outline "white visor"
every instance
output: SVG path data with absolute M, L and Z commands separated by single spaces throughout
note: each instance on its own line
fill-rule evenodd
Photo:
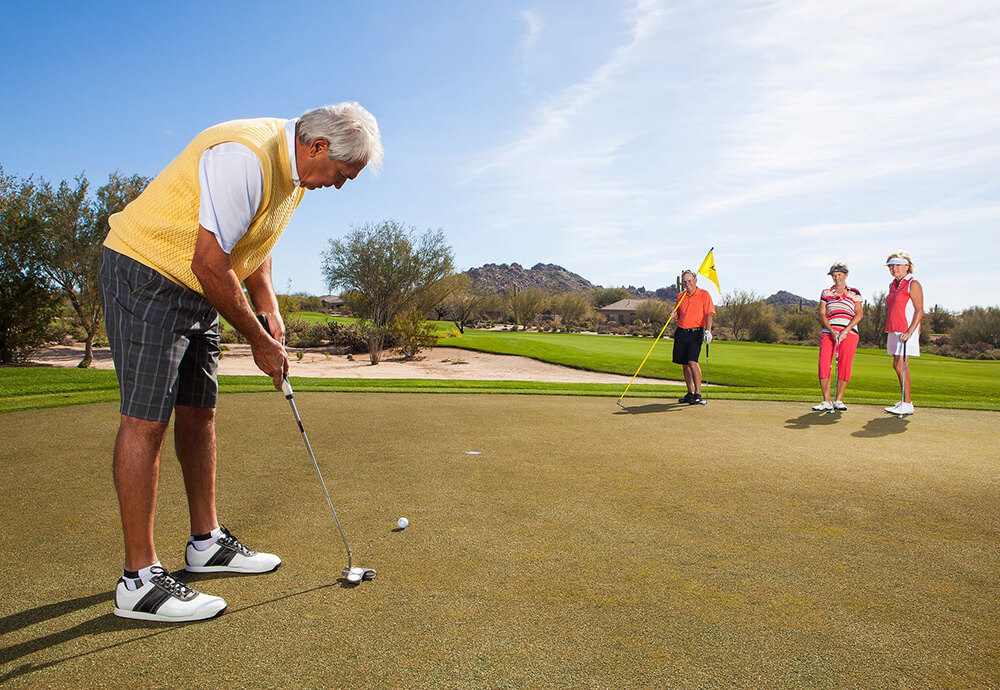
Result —
M 886 263 L 887 266 L 898 265 L 907 265 L 910 263 L 905 259 L 897 257 L 889 259 Z

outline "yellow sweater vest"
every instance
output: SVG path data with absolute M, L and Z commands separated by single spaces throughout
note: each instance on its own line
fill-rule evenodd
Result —
M 294 186 L 283 120 L 274 118 L 261 118 L 230 121 L 209 128 L 198 135 L 147 187 L 138 197 L 109 219 L 110 231 L 103 245 L 156 270 L 173 281 L 204 295 L 203 288 L 191 269 L 199 226 L 199 162 L 204 150 L 225 142 L 239 142 L 254 152 L 261 163 L 263 184 L 261 204 L 247 231 L 230 253 L 230 265 L 241 282 L 263 263 L 282 234 L 304 193 L 304 188 Z

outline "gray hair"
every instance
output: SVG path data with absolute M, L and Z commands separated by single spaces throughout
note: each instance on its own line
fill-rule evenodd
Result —
M 684 270 L 681 274 L 681 280 L 683 281 L 684 276 L 688 274 L 692 275 L 696 282 L 697 280 L 697 275 L 691 270 Z
M 356 102 L 344 102 L 334 105 L 328 105 L 306 111 L 299 119 L 296 135 L 301 143 L 308 146 L 321 137 L 329 141 L 328 159 L 351 163 L 363 162 L 376 174 L 381 168 L 383 152 L 377 120 L 366 109 Z

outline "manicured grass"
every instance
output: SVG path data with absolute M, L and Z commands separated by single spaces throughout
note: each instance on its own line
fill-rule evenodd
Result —
M 701 359 L 706 381 L 715 385 L 705 391 L 708 397 L 718 399 L 813 401 L 819 398 L 816 377 L 817 347 L 717 341 L 711 345 L 710 357 Z M 651 338 L 468 330 L 463 336 L 439 338 L 439 345 L 502 354 L 519 355 L 570 367 L 631 376 L 653 342 Z M 118 400 L 118 388 L 114 372 L 36 367 L 0 368 L 0 413 L 13 411 Z M 910 361 L 917 406 L 991 410 L 1000 410 L 1000 362 L 962 360 L 926 355 Z M 601 384 L 401 379 L 343 379 L 292 378 L 296 391 L 353 392 L 491 393 L 619 397 L 625 385 Z M 845 399 L 849 403 L 889 404 L 898 399 L 898 383 L 890 365 L 890 358 L 881 350 L 862 349 L 855 358 L 852 381 Z M 671 341 L 662 339 L 642 370 L 642 376 L 675 380 L 683 378 L 680 367 L 670 362 Z M 270 391 L 270 383 L 264 376 L 221 376 L 219 385 L 223 393 Z M 632 385 L 628 398 L 670 398 L 683 391 L 679 385 Z M 448 322 L 433 322 L 439 333 L 448 333 L 453 325 Z M 332 318 L 322 314 L 304 312 L 322 318 Z M 337 321 L 350 322 L 354 319 L 338 317 Z
M 121 568 L 121 538 L 110 461 L 118 422 L 113 403 L 0 415 L 0 523 L 0 551 L 6 583 L 0 611 L 0 687 L 7 688 L 464 688 L 995 688 L 1000 677 L 996 506 L 1000 503 L 994 413 L 929 409 L 902 420 L 859 405 L 842 415 L 819 415 L 798 404 L 715 401 L 705 408 L 634 400 L 626 411 L 598 398 L 304 393 L 297 403 L 358 565 L 378 569 L 376 580 L 353 588 L 339 575 L 347 557 L 288 404 L 273 392 L 224 397 L 218 419 L 218 507 L 220 519 L 251 547 L 278 553 L 285 563 L 276 572 L 259 576 L 181 574 L 199 590 L 226 598 L 230 609 L 216 621 L 176 626 L 125 620 L 112 615 L 112 592 Z M 154 527 L 159 555 L 170 570 L 181 567 L 190 518 L 172 433 L 166 434 Z M 54 553 L 66 563 L 57 569 L 43 559 Z M 401 515 L 411 520 L 405 532 L 395 529 Z
M 818 395 L 817 372 L 818 347 L 721 341 L 711 344 L 709 358 L 702 353 L 701 363 L 706 382 L 737 388 L 749 397 L 762 393 L 781 400 L 810 399 Z M 493 331 L 467 329 L 463 336 L 439 339 L 439 345 L 502 354 L 518 355 L 577 368 L 632 376 L 652 343 L 653 339 L 616 336 Z M 930 355 L 908 360 L 918 405 L 1000 410 L 1000 361 L 961 360 Z M 859 401 L 892 402 L 899 398 L 898 380 L 891 368 L 891 359 L 883 350 L 860 349 L 855 358 L 847 398 Z M 681 367 L 670 362 L 672 341 L 663 339 L 657 345 L 641 372 L 642 376 L 677 380 L 682 377 Z

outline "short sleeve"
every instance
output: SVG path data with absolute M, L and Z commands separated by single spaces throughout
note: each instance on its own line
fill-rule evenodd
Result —
M 199 204 L 199 224 L 215 235 L 224 253 L 231 253 L 235 245 L 246 233 L 260 206 L 262 197 L 263 181 L 261 164 L 253 152 L 245 145 L 229 141 L 205 151 L 199 162 L 200 199 Z

